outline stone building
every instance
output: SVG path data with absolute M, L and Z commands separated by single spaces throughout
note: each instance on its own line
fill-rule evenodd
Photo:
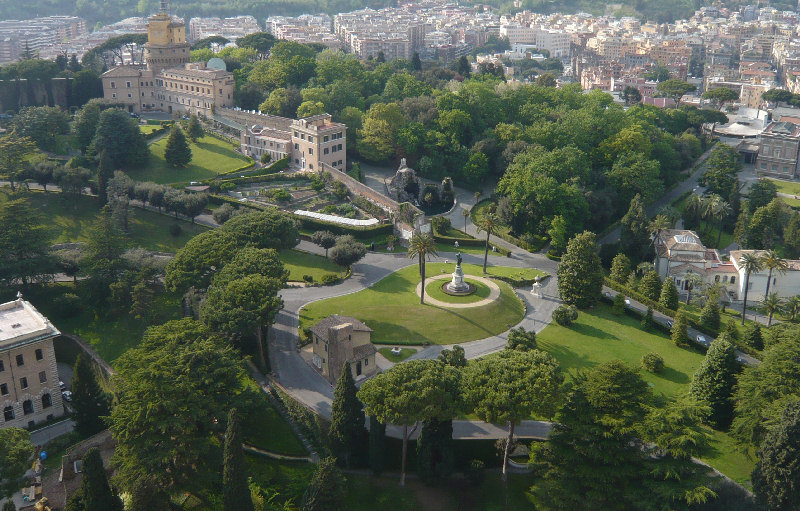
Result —
M 53 341 L 60 333 L 35 307 L 18 295 L 17 300 L 0 305 L 0 406 L 3 410 L 0 427 L 32 427 L 40 423 L 60 416 L 64 413 L 54 350 Z
M 797 175 L 800 152 L 800 126 L 791 122 L 774 122 L 768 125 L 761 135 L 761 140 L 756 167 L 757 172 L 762 175 L 787 179 L 794 179 Z
M 312 363 L 331 384 L 335 384 L 340 376 L 345 362 L 350 362 L 353 378 L 358 381 L 374 375 L 377 371 L 375 360 L 376 349 L 371 342 L 371 336 L 372 330 L 362 322 L 352 317 L 333 314 L 311 327 L 313 354 Z

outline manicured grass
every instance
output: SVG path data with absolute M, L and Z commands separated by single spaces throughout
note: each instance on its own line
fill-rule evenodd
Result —
M 800 208 L 800 200 L 792 198 L 784 197 L 780 197 L 786 204 L 792 208 Z
M 100 212 L 100 203 L 95 197 L 83 196 L 75 200 L 64 197 L 61 193 L 32 191 L 24 195 L 29 199 L 32 206 L 45 218 L 45 222 L 50 228 L 54 243 L 81 242 L 87 241 L 87 233 Z M 209 228 L 139 208 L 131 208 L 128 238 L 132 247 L 140 247 L 156 251 L 175 252 L 184 246 L 189 239 Z M 183 233 L 173 237 L 168 228 L 174 224 L 180 225 Z M 0 203 L 9 200 L 9 189 L 0 190 Z
M 472 207 L 470 211 L 470 219 L 473 224 L 477 226 L 481 225 L 484 215 L 490 207 L 496 207 L 496 201 L 489 199 L 483 199 Z M 496 233 L 509 234 L 510 229 L 507 225 L 498 224 L 494 230 Z
M 303 281 L 303 276 L 308 275 L 312 276 L 315 282 L 319 283 L 323 275 L 330 273 L 341 273 L 343 269 L 325 257 L 309 253 L 296 250 L 285 250 L 280 252 L 280 259 L 284 265 L 290 272 L 289 281 Z
M 168 137 L 164 137 L 150 145 L 151 155 L 149 162 L 144 168 L 133 170 L 128 173 L 131 178 L 138 181 L 151 181 L 164 184 L 173 183 L 182 183 L 210 178 L 223 173 L 235 170 L 252 162 L 252 159 L 235 151 L 232 145 L 211 136 L 201 137 L 196 143 L 189 142 L 193 157 L 189 165 L 183 168 L 176 168 L 168 166 L 164 158 L 164 154 Z
M 160 125 L 141 125 L 140 123 L 139 128 L 141 133 L 145 135 L 149 134 L 162 128 L 161 127 Z
M 442 308 L 427 304 L 421 305 L 415 291 L 419 279 L 417 266 L 413 265 L 388 276 L 370 288 L 353 294 L 312 303 L 300 311 L 301 328 L 310 326 L 327 316 L 334 313 L 356 317 L 373 329 L 372 339 L 384 341 L 409 341 L 421 343 L 450 344 L 480 339 L 501 333 L 516 325 L 523 318 L 524 306 L 507 284 L 500 282 L 501 295 L 498 300 L 485 306 L 461 310 Z M 447 266 L 451 272 L 453 266 L 430 262 L 427 266 L 429 275 L 440 273 Z M 481 268 L 475 265 L 463 265 L 464 274 L 480 274 Z
M 693 375 L 703 359 L 703 355 L 696 351 L 676 347 L 665 334 L 657 332 L 646 332 L 641 329 L 638 321 L 626 315 L 614 316 L 609 305 L 601 304 L 589 310 L 581 311 L 577 320 L 569 329 L 552 323 L 536 336 L 539 348 L 553 355 L 568 374 L 573 376 L 579 371 L 613 359 L 619 359 L 634 367 L 641 367 L 641 356 L 650 352 L 657 352 L 664 358 L 665 368 L 659 375 L 642 370 L 641 375 L 655 393 L 671 400 L 687 392 Z M 733 440 L 725 433 L 708 429 L 711 448 L 704 460 L 719 471 L 740 482 L 746 482 L 754 463 L 735 451 Z
M 472 294 L 464 296 L 455 296 L 445 293 L 442 289 L 442 285 L 450 281 L 448 280 L 438 280 L 432 281 L 426 284 L 426 288 L 427 294 L 433 298 L 444 302 L 458 304 L 478 302 L 489 296 L 491 289 L 485 284 L 473 279 L 465 278 L 465 281 L 475 286 L 475 290 Z
M 789 181 L 773 179 L 766 178 L 770 181 L 776 186 L 778 192 L 792 195 L 796 195 L 800 196 L 800 182 Z
M 416 350 L 409 348 L 401 348 L 400 354 L 396 355 L 391 352 L 392 348 L 379 348 L 378 351 L 388 360 L 393 363 L 397 363 L 402 361 L 406 359 L 415 353 L 416 353 Z
M 468 234 L 462 230 L 455 228 L 451 226 L 446 232 L 437 231 L 437 234 L 453 238 L 464 239 L 475 239 L 474 237 Z
M 475 255 L 484 256 L 485 247 L 467 246 L 461 246 L 456 248 L 452 243 L 436 242 L 436 248 L 439 255 L 460 252 Z M 498 255 L 493 253 L 490 247 L 490 255 Z
M 275 508 L 280 509 L 284 502 L 291 501 L 296 505 L 300 505 L 304 493 L 314 471 L 315 465 L 302 462 L 282 462 L 255 454 L 245 453 L 247 475 L 262 488 L 272 490 L 276 493 L 275 500 Z
M 303 445 L 294 433 L 290 425 L 276 410 L 266 395 L 253 380 L 249 380 L 249 390 L 252 394 L 253 400 L 253 406 L 246 412 L 242 425 L 243 438 L 246 443 L 255 447 L 275 453 L 294 456 L 303 456 L 307 454 Z

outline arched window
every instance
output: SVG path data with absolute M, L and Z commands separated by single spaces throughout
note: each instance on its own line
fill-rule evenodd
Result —
M 716 275 L 714 280 L 716 281 L 714 282 L 719 282 L 720 280 L 720 276 L 718 275 Z
M 51 406 L 52 406 L 52 400 L 51 395 L 48 393 L 43 395 L 41 399 L 42 403 L 42 408 L 47 408 Z
M 23 411 L 24 415 L 32 414 L 34 411 L 33 404 L 31 400 L 25 400 L 23 403 Z

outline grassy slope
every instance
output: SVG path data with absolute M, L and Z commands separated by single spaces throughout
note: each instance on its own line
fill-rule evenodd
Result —
M 294 433 L 289 423 L 281 416 L 255 381 L 248 379 L 249 389 L 254 401 L 253 405 L 249 410 L 245 410 L 244 420 L 242 426 L 244 441 L 252 446 L 272 452 L 288 455 L 303 456 L 307 454 L 303 445 Z
M 247 164 L 252 163 L 251 159 L 235 151 L 230 144 L 210 136 L 201 137 L 196 143 L 189 142 L 193 157 L 189 165 L 183 168 L 175 168 L 169 167 L 164 159 L 167 137 L 163 137 L 150 145 L 151 155 L 150 160 L 144 168 L 135 170 L 128 173 L 133 180 L 140 181 L 152 181 L 158 183 L 182 183 L 210 178 L 222 173 L 232 171 Z
M 552 323 L 537 336 L 539 347 L 555 356 L 563 368 L 572 376 L 580 370 L 614 359 L 619 359 L 635 367 L 640 367 L 642 354 L 656 351 L 664 358 L 665 370 L 660 375 L 642 371 L 642 376 L 651 386 L 654 393 L 672 399 L 687 391 L 693 375 L 704 358 L 699 352 L 675 347 L 665 334 L 642 331 L 637 320 L 627 316 L 615 316 L 608 305 L 599 305 L 589 311 L 582 311 L 572 327 L 566 328 Z M 743 455 L 733 452 L 732 439 L 724 433 L 714 431 L 711 435 L 712 449 L 705 461 L 730 477 L 740 482 L 746 482 L 753 467 L 752 462 Z
M 328 259 L 317 255 L 295 250 L 285 250 L 280 253 L 280 258 L 284 265 L 290 272 L 289 281 L 303 281 L 303 275 L 311 275 L 315 282 L 319 282 L 323 275 L 330 273 L 340 273 L 343 269 Z
M 74 201 L 54 192 L 46 193 L 33 191 L 25 196 L 30 198 L 31 203 L 46 219 L 46 223 L 50 225 L 54 243 L 86 241 L 88 230 L 99 213 L 100 205 L 96 198 L 84 196 Z M 161 215 L 155 212 L 132 208 L 131 215 L 129 239 L 132 246 L 137 246 L 152 250 L 174 252 L 183 247 L 187 241 L 207 228 L 199 225 Z M 169 226 L 176 223 L 182 227 L 182 234 L 176 237 L 169 234 Z M 2 189 L 0 193 L 0 203 L 9 200 L 8 189 Z
M 313 303 L 304 308 L 300 315 L 302 327 L 311 326 L 328 315 L 335 313 L 357 317 L 374 329 L 373 340 L 390 341 L 414 341 L 420 343 L 449 344 L 485 338 L 503 332 L 520 321 L 525 309 L 508 285 L 500 282 L 501 296 L 498 300 L 486 306 L 461 310 L 440 308 L 430 305 L 420 305 L 418 297 L 414 291 L 418 282 L 417 266 L 410 266 L 387 277 L 372 287 L 354 294 Z M 446 265 L 439 263 L 428 263 L 429 275 L 440 273 Z M 480 274 L 480 267 L 473 265 L 464 265 L 465 274 Z

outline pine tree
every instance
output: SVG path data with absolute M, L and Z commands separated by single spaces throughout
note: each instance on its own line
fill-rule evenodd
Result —
M 764 343 L 761 326 L 755 322 L 746 323 L 743 339 L 745 344 L 757 350 L 762 350 L 764 347 Z
M 380 475 L 383 471 L 385 460 L 385 449 L 386 435 L 385 437 L 386 424 L 379 422 L 375 416 L 370 416 L 369 445 L 369 460 L 370 468 L 375 475 Z
M 688 327 L 688 320 L 683 309 L 679 309 L 674 318 L 673 326 L 671 328 L 671 339 L 676 346 L 685 346 L 689 344 Z
M 730 319 L 726 324 L 722 331 L 719 335 L 725 335 L 728 340 L 734 344 L 740 339 L 739 333 L 734 319 Z
M 98 162 L 97 181 L 98 194 L 101 204 L 106 204 L 107 200 L 107 189 L 109 181 L 114 175 L 113 163 L 107 152 L 105 150 L 100 153 Z
M 568 243 L 566 252 L 562 259 L 557 271 L 559 292 L 565 303 L 583 308 L 594 304 L 600 296 L 603 283 L 603 271 L 597 249 L 595 234 L 586 230 L 584 233 L 575 235 Z
M 728 427 L 733 417 L 733 401 L 732 396 L 738 368 L 734 349 L 732 344 L 723 337 L 717 337 L 711 344 L 701 365 L 694 375 L 691 385 L 691 392 L 693 396 L 710 407 L 710 412 L 707 419 L 709 424 L 717 428 L 723 429 Z
M 224 447 L 223 486 L 223 511 L 250 511 L 254 509 L 245 468 L 245 462 L 242 444 L 240 422 L 237 410 L 234 408 L 229 411 Z
M 92 448 L 83 456 L 83 477 L 81 489 L 82 493 L 83 507 L 84 511 L 122 511 L 123 507 L 120 498 L 112 492 L 106 474 L 100 452 L 97 448 Z
M 753 488 L 762 510 L 771 511 L 795 510 L 800 508 L 800 438 L 800 402 L 795 401 L 789 403 L 786 407 L 779 422 L 768 431 L 758 451 L 758 460 L 752 475 Z
M 614 298 L 612 308 L 612 312 L 617 315 L 622 315 L 625 310 L 625 297 L 622 293 L 618 293 Z
M 614 258 L 611 265 L 610 278 L 615 281 L 621 284 L 625 284 L 631 273 L 630 259 L 625 254 L 619 253 Z
M 342 508 L 345 492 L 345 478 L 336 466 L 336 460 L 332 457 L 322 459 L 318 465 L 303 499 L 302 511 L 338 511 Z
M 663 282 L 659 299 L 659 304 L 671 310 L 677 310 L 679 302 L 679 295 L 673 279 L 671 277 L 667 277 Z
M 341 375 L 335 388 L 331 414 L 331 424 L 328 437 L 334 453 L 343 458 L 346 466 L 350 467 L 354 453 L 363 442 L 365 417 L 362 404 L 356 395 L 357 391 L 349 362 L 345 362 Z
M 184 167 L 192 160 L 192 154 L 183 131 L 178 126 L 174 125 L 170 132 L 167 142 L 164 156 L 167 164 L 173 167 Z
M 656 272 L 651 270 L 649 271 L 643 276 L 639 285 L 639 292 L 646 297 L 654 301 L 658 300 L 660 296 L 662 285 L 661 279 Z
M 641 321 L 641 326 L 643 330 L 651 330 L 655 325 L 654 321 L 652 308 L 648 307 L 646 312 Z
M 645 255 L 650 248 L 650 222 L 645 211 L 643 198 L 638 194 L 631 200 L 628 212 L 621 218 L 620 245 L 621 251 L 629 257 L 633 264 L 637 264 L 645 259 Z
M 102 431 L 105 427 L 102 417 L 110 414 L 107 401 L 98 383 L 95 372 L 88 359 L 79 354 L 73 370 L 72 387 L 72 405 L 75 411 L 74 419 L 76 423 L 76 429 L 82 436 L 87 437 Z
M 700 315 L 700 323 L 704 330 L 715 332 L 719 329 L 721 320 L 720 315 L 720 311 L 717 294 L 711 293 L 702 309 Z
M 196 142 L 200 138 L 204 137 L 204 132 L 202 127 L 198 119 L 195 115 L 192 115 L 189 120 L 187 126 L 187 133 L 190 138 L 192 142 Z

